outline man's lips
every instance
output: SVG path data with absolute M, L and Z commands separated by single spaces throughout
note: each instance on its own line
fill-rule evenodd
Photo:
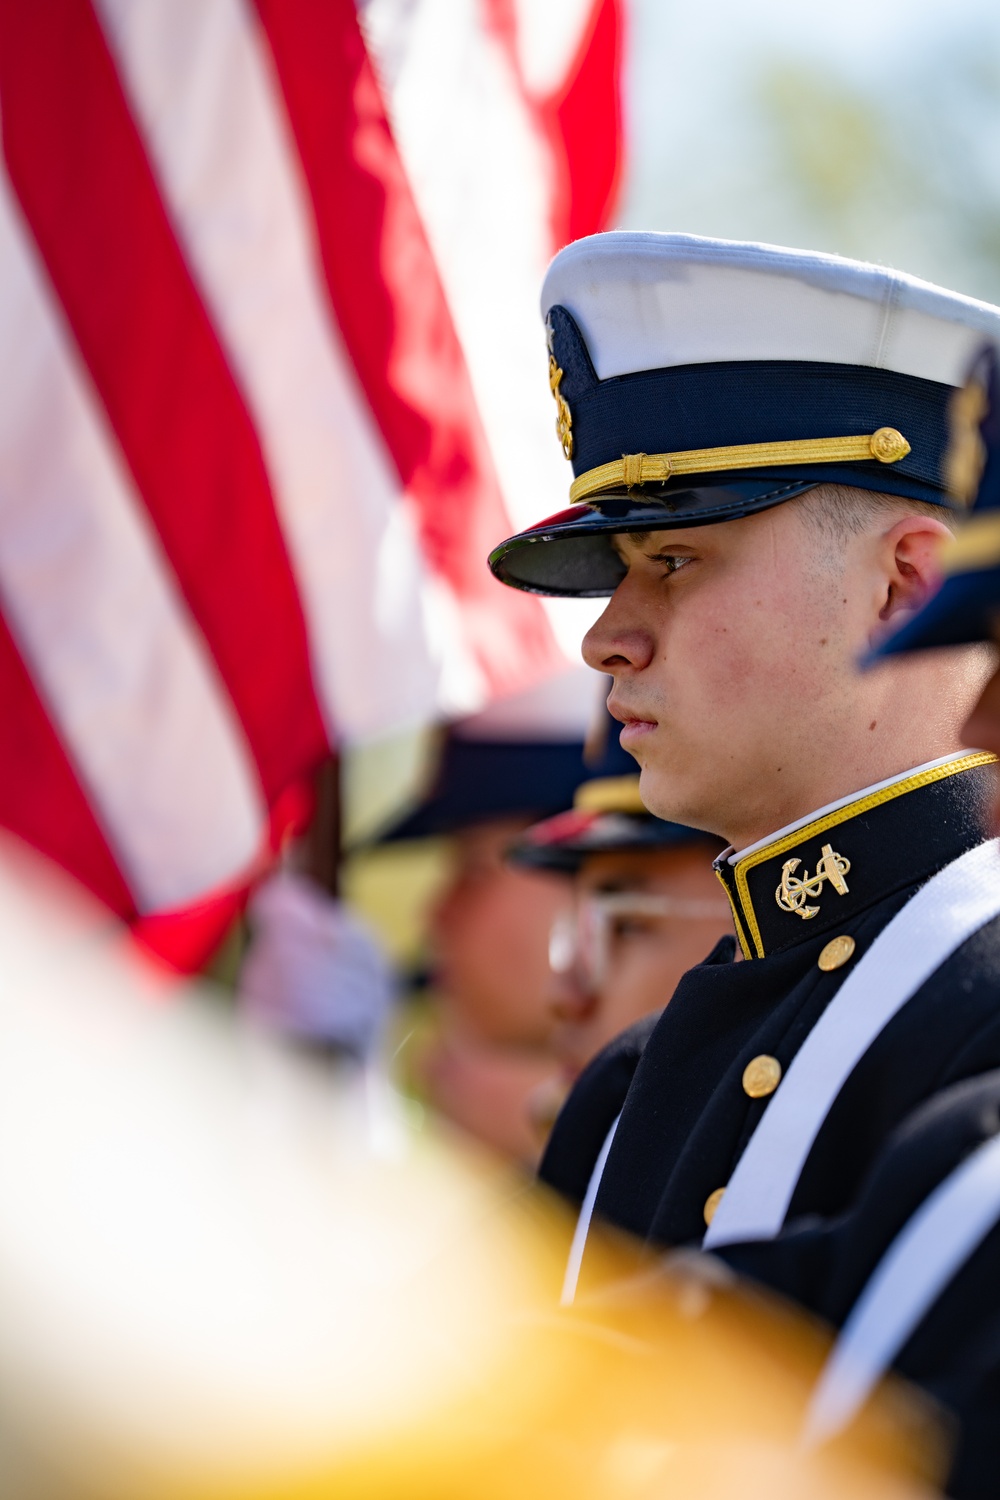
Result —
M 623 727 L 619 736 L 620 742 L 623 746 L 634 743 L 658 727 L 658 721 L 644 716 L 630 709 L 609 700 L 608 706 L 610 714 L 622 723 Z
M 624 747 L 635 744 L 658 727 L 657 722 L 638 718 L 632 718 L 624 721 L 619 737 L 620 744 Z

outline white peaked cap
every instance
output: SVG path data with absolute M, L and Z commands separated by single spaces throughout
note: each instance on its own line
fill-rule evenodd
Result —
M 879 368 L 958 386 L 985 337 L 1000 341 L 1000 309 L 894 270 L 826 254 L 680 234 L 616 231 L 578 240 L 557 254 L 546 275 L 542 296 L 543 315 L 556 304 L 567 308 L 582 332 L 599 380 L 644 370 L 729 361 L 808 361 Z

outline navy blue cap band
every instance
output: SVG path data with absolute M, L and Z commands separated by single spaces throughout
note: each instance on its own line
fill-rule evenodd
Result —
M 900 430 L 909 441 L 911 452 L 890 466 L 876 462 L 816 464 L 752 470 L 752 478 L 794 478 L 856 484 L 863 475 L 867 487 L 947 505 L 942 489 L 941 465 L 947 442 L 947 407 L 953 388 L 938 382 L 873 367 L 802 361 L 719 362 L 657 369 L 598 380 L 578 326 L 565 308 L 553 307 L 548 317 L 553 355 L 562 373 L 558 391 L 568 404 L 572 421 L 573 471 L 578 476 L 629 453 L 655 453 L 766 442 L 829 438 L 873 432 L 886 426 Z M 657 494 L 691 486 L 691 479 L 676 478 L 650 492 Z M 732 479 L 733 474 L 699 477 L 699 486 Z
M 778 505 L 826 482 L 956 509 L 943 487 L 942 466 L 947 447 L 951 385 L 883 368 L 812 361 L 776 360 L 720 362 L 667 367 L 598 379 L 582 334 L 570 313 L 557 304 L 548 315 L 553 384 L 576 476 L 594 481 L 583 502 L 501 543 L 489 557 L 490 568 L 500 581 L 525 591 L 557 596 L 600 597 L 611 595 L 626 572 L 611 542 L 616 533 L 666 530 L 735 520 Z M 769 467 L 726 467 L 754 455 L 731 451 L 762 444 L 808 444 L 875 434 L 890 428 L 910 446 L 899 459 L 807 462 L 801 450 Z M 653 483 L 645 480 L 643 455 L 695 458 L 700 470 Z M 700 463 L 709 461 L 717 449 L 721 468 L 702 473 Z M 629 478 L 629 465 L 638 463 L 639 483 Z

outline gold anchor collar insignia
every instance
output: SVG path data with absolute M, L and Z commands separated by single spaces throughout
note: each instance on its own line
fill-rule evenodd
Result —
M 820 859 L 817 863 L 815 874 L 811 878 L 806 870 L 800 878 L 795 873 L 802 862 L 795 857 L 783 863 L 781 881 L 775 893 L 776 902 L 782 910 L 796 914 L 805 921 L 819 914 L 820 906 L 807 904 L 808 900 L 818 898 L 826 881 L 841 896 L 848 894 L 848 887 L 844 877 L 850 872 L 850 861 L 833 850 L 831 843 L 823 844 Z
M 941 840 L 942 810 L 955 798 L 954 830 L 967 826 L 970 806 L 983 798 L 987 784 L 980 779 L 962 786 L 963 774 L 993 764 L 996 758 L 986 752 L 971 752 L 947 762 L 917 769 L 886 785 L 880 785 L 732 860 L 721 858 L 715 867 L 731 903 L 738 941 L 746 958 L 760 958 L 828 930 L 844 934 L 844 924 L 878 898 L 878 890 L 933 874 L 938 866 L 934 861 L 949 854 L 950 843 Z M 939 830 L 933 853 L 921 833 L 924 816 Z M 956 830 L 953 855 L 959 855 L 965 848 Z M 938 787 L 938 782 L 952 785 L 953 793 Z

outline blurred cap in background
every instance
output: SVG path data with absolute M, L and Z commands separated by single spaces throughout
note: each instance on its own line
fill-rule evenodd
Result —
M 603 679 L 583 666 L 560 675 L 531 690 L 500 701 L 480 713 L 452 724 L 444 731 L 430 785 L 421 801 L 381 835 L 382 842 L 441 836 L 484 822 L 514 817 L 542 817 L 570 807 L 576 787 L 591 774 L 585 760 L 585 745 L 600 704 Z
M 571 802 L 554 815 L 528 828 L 507 855 L 514 866 L 575 876 L 589 855 L 606 852 L 670 848 L 711 839 L 704 832 L 658 818 L 643 805 L 639 789 L 640 776 L 635 760 L 619 743 L 619 725 L 605 709 L 590 732 L 585 753 L 587 772 L 574 789 Z

